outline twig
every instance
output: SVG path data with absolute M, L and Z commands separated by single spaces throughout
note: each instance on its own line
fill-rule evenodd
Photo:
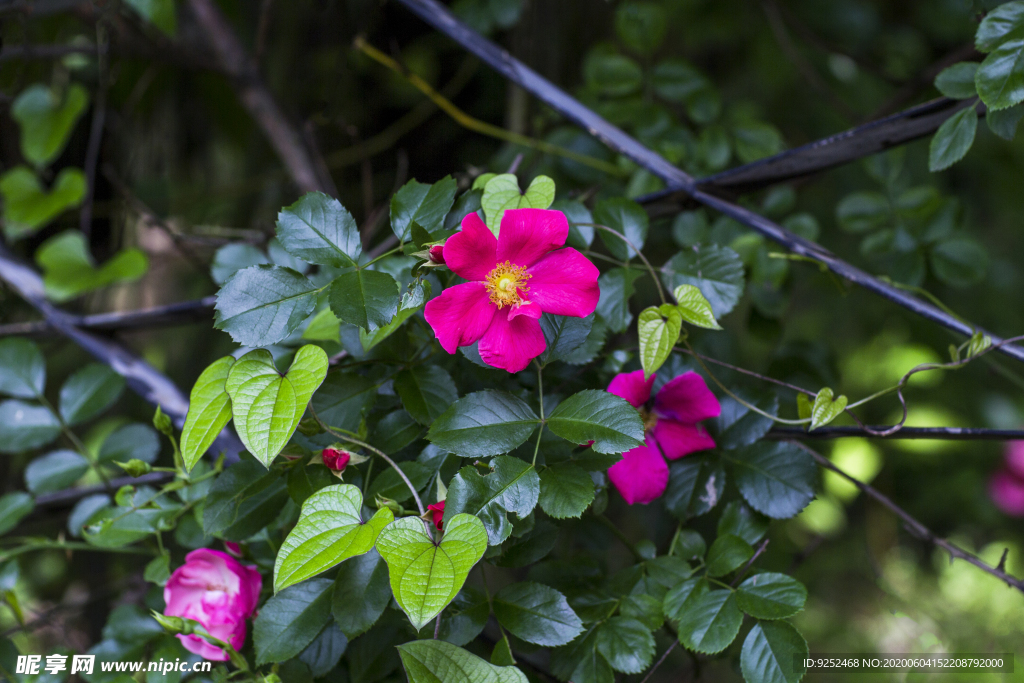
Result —
M 216 300 L 216 296 L 209 296 L 202 299 L 131 311 L 103 313 L 78 316 L 68 314 L 68 322 L 78 328 L 100 331 L 115 331 L 139 329 L 186 324 L 212 318 Z M 54 330 L 53 326 L 45 320 L 0 325 L 0 337 L 15 335 L 42 335 L 50 333 Z
M 105 54 L 108 46 L 74 45 L 46 45 L 20 45 L 5 47 L 0 53 L 0 62 L 16 60 L 41 59 L 52 59 L 74 54 Z
M 916 537 L 932 544 L 944 550 L 953 558 L 962 559 L 1004 582 L 1008 585 L 1024 592 L 1024 580 L 1013 577 L 1000 568 L 991 566 L 972 553 L 966 551 L 938 536 L 897 505 L 892 500 L 869 485 L 856 479 L 839 468 L 828 459 L 802 443 L 790 440 L 789 443 L 806 452 L 822 467 L 831 470 L 849 481 L 864 493 L 878 502 L 902 520 L 906 528 Z
M 641 681 L 641 683 L 647 683 L 654 674 L 679 643 L 678 639 L 674 640 L 648 672 L 646 676 Z
M 884 433 L 889 427 L 885 426 L 826 426 L 808 432 L 798 428 L 774 427 L 763 437 L 774 440 L 811 439 L 819 439 L 823 440 L 850 437 L 882 438 L 892 440 L 906 440 L 925 439 L 959 441 L 992 440 L 1002 441 L 1013 440 L 1024 440 L 1024 430 L 948 427 L 903 427 L 896 432 Z
M 736 575 L 730 584 L 731 587 L 736 587 L 749 571 L 753 564 L 765 550 L 769 543 L 769 539 L 765 538 L 759 545 L 749 560 L 747 561 Z

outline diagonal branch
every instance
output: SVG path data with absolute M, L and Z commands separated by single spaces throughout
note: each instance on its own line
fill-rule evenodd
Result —
M 849 481 L 868 496 L 875 500 L 901 519 L 908 531 L 918 538 L 945 550 L 953 558 L 962 559 L 1004 582 L 1008 585 L 1024 592 L 1024 581 L 1006 573 L 1002 566 L 993 567 L 974 554 L 964 550 L 937 535 L 897 505 L 889 498 L 869 485 L 856 479 L 839 468 L 828 459 L 800 442 L 788 442 L 806 452 L 822 467 L 836 473 Z
M 523 88 L 570 120 L 581 126 L 615 152 L 624 155 L 666 182 L 670 189 L 684 192 L 701 204 L 720 212 L 797 254 L 821 263 L 837 274 L 917 314 L 965 336 L 971 336 L 977 329 L 951 316 L 946 312 L 864 272 L 840 259 L 820 245 L 796 235 L 764 217 L 701 189 L 692 177 L 615 126 L 460 21 L 445 7 L 435 0 L 400 0 L 408 9 L 476 55 L 509 80 Z M 1004 344 L 998 351 L 1024 362 L 1024 348 Z M 990 334 L 994 344 L 1003 341 Z
M 1000 441 L 1017 440 L 1024 440 L 1024 430 L 950 427 L 902 427 L 899 431 L 888 433 L 878 433 L 888 430 L 890 425 L 870 427 L 850 426 L 841 426 L 821 427 L 809 432 L 799 428 L 783 427 L 775 426 L 764 437 L 776 440 L 808 439 L 823 440 L 851 437 L 881 438 L 891 440 L 915 440 L 919 439 L 961 441 L 990 440 Z
M 97 331 L 117 331 L 179 325 L 209 319 L 213 316 L 216 296 L 209 296 L 201 299 L 130 311 L 123 311 L 84 315 L 76 315 L 66 314 L 69 322 L 74 327 Z M 47 319 L 43 320 L 0 325 L 0 337 L 15 335 L 35 336 L 54 332 L 54 327 Z

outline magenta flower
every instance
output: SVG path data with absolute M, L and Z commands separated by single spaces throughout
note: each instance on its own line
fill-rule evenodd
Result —
M 254 612 L 262 585 L 262 577 L 255 567 L 240 564 L 237 560 L 224 552 L 202 548 L 191 552 L 186 556 L 185 563 L 173 572 L 164 589 L 165 615 L 187 618 L 199 622 L 209 634 L 229 644 L 237 650 L 242 648 L 246 635 L 246 621 Z M 178 634 L 178 638 L 186 649 L 211 661 L 225 661 L 229 658 L 223 651 L 200 636 Z
M 494 236 L 475 212 L 464 217 L 461 230 L 446 241 L 443 252 L 447 267 L 469 282 L 448 288 L 425 306 L 425 317 L 443 348 L 450 353 L 479 341 L 479 355 L 487 364 L 513 372 L 519 372 L 546 349 L 546 343 L 538 319 L 544 313 L 585 318 L 595 310 L 599 298 L 598 269 L 574 248 L 562 248 L 568 235 L 568 223 L 564 213 L 555 210 L 515 209 L 503 213 L 498 239 Z
M 444 515 L 445 501 L 441 501 L 427 506 L 427 508 L 432 516 L 432 521 L 438 531 L 442 530 L 443 517 Z
M 608 392 L 620 396 L 640 411 L 645 427 L 645 444 L 624 453 L 623 459 L 608 469 L 609 478 L 629 505 L 638 503 L 647 504 L 662 495 L 668 484 L 669 469 L 665 459 L 675 460 L 690 453 L 715 447 L 714 439 L 697 423 L 703 420 L 718 416 L 721 411 L 720 404 L 701 376 L 691 370 L 667 382 L 652 400 L 651 391 L 655 376 L 645 381 L 643 369 L 630 373 L 618 374 L 609 385 Z
M 1006 515 L 1014 517 L 1024 517 L 1024 441 L 1011 441 L 1006 443 L 1004 466 L 991 477 L 988 488 L 990 497 L 995 505 Z

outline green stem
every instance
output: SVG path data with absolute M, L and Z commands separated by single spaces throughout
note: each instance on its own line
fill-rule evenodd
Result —
M 398 252 L 403 248 L 399 246 L 385 252 L 364 264 L 358 266 L 358 270 L 364 269 L 386 257 Z
M 667 300 L 659 278 L 655 270 L 641 250 L 622 234 L 607 226 L 601 224 L 591 223 L 581 223 L 577 224 L 593 227 L 602 230 L 619 238 L 633 250 L 645 265 L 655 284 L 662 304 L 666 304 Z
M 538 433 L 533 456 L 532 465 L 535 468 L 542 436 L 543 435 L 545 414 L 544 409 L 543 382 L 542 369 L 544 368 L 537 362 L 538 388 L 539 409 L 541 422 L 538 428 Z

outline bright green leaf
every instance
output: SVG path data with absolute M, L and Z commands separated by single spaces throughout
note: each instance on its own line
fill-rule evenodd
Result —
M 410 683 L 527 683 L 528 678 L 513 666 L 496 666 L 448 642 L 428 639 L 411 641 L 398 646 L 400 656 Z
M 192 388 L 188 412 L 181 436 L 180 447 L 186 469 L 190 472 L 232 417 L 231 401 L 225 387 L 228 375 L 236 360 L 232 356 L 224 356 L 208 366 L 201 374 Z
M 833 393 L 830 388 L 824 387 L 818 392 L 812 405 L 811 420 L 809 430 L 813 430 L 830 423 L 843 412 L 848 402 L 847 396 L 843 395 L 833 398 Z
M 25 159 L 38 167 L 46 165 L 58 157 L 65 147 L 75 125 L 84 112 L 88 104 L 88 93 L 82 85 L 73 82 L 62 94 L 43 84 L 34 84 L 23 90 L 11 105 L 11 115 L 21 127 L 21 151 Z
M 59 173 L 48 192 L 42 185 L 34 172 L 25 166 L 16 166 L 0 176 L 0 195 L 3 199 L 3 224 L 4 234 L 10 241 L 29 235 L 43 227 L 66 210 L 78 206 L 83 200 L 86 190 L 86 177 L 78 168 L 65 168 Z
M 646 379 L 654 374 L 669 357 L 675 344 L 678 340 L 682 327 L 682 318 L 680 313 L 673 308 L 669 310 L 667 318 L 657 308 L 652 306 L 641 312 L 638 319 L 638 332 L 640 348 L 640 358 Z
M 68 230 L 45 241 L 36 252 L 35 259 L 43 271 L 43 279 L 47 297 L 58 302 L 67 301 L 88 292 L 117 283 L 134 282 L 144 275 L 148 268 L 148 259 L 141 250 L 134 248 L 122 250 L 98 268 L 90 255 L 84 234 L 76 230 Z
M 682 317 L 683 321 L 704 328 L 718 330 L 722 329 L 715 319 L 710 304 L 698 288 L 693 285 L 684 284 L 677 287 L 674 291 L 674 297 L 678 303 L 677 308 Z
M 518 180 L 514 174 L 503 174 L 492 177 L 485 185 L 481 202 L 485 214 L 487 226 L 497 238 L 499 232 L 501 221 L 505 211 L 510 209 L 529 208 L 547 209 L 553 203 L 555 192 L 555 184 L 551 178 L 541 175 L 534 178 L 525 193 L 520 193 Z

